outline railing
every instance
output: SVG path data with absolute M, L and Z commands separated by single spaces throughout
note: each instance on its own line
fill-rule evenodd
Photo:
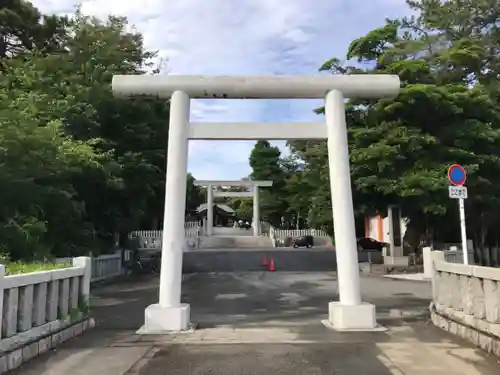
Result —
M 443 251 L 445 258 L 446 262 L 453 263 L 463 263 L 463 251 L 461 250 L 445 250 L 447 251 Z M 474 250 L 469 250 L 468 253 L 468 260 L 469 264 L 474 264 Z
M 430 262 L 433 288 L 433 301 L 430 308 L 432 321 L 436 326 L 470 341 L 475 345 L 500 356 L 500 332 L 498 328 L 500 324 L 500 299 L 499 295 L 500 285 L 500 270 L 496 268 L 459 264 L 446 262 L 444 251 L 429 251 L 431 258 Z
M 140 243 L 140 248 L 147 249 L 161 249 L 162 245 L 162 230 L 136 230 L 138 231 L 133 231 L 129 234 L 129 238 L 137 238 Z M 201 221 L 189 221 L 184 224 L 185 229 L 186 247 L 189 248 L 197 247 L 198 240 L 204 231 L 205 226 L 203 226 Z
M 273 228 L 270 223 L 263 221 L 261 221 L 260 224 L 260 231 L 261 235 L 266 236 L 270 236 L 270 232 Z
M 73 267 L 16 275 L 5 276 L 5 266 L 0 264 L 0 309 L 3 313 L 3 318 L 0 322 L 0 344 L 2 353 L 16 349 L 39 338 L 44 337 L 82 319 L 87 313 L 90 288 L 91 268 L 91 259 L 87 257 L 73 258 Z
M 95 282 L 100 281 L 107 279 L 116 277 L 122 275 L 124 271 L 123 265 L 123 261 L 127 261 L 130 260 L 131 254 L 130 250 L 126 250 L 124 258 L 122 261 L 122 250 L 118 250 L 115 254 L 107 254 L 96 257 L 91 258 L 92 265 L 91 270 L 91 282 Z M 73 258 L 58 258 L 55 262 L 59 264 L 64 263 L 68 263 L 72 262 Z
M 468 240 L 468 263 L 471 265 L 475 264 L 476 265 L 499 268 L 500 266 L 500 250 L 499 246 L 493 247 L 488 246 L 483 248 L 473 247 L 473 243 L 472 240 Z M 446 261 L 452 263 L 463 263 L 463 252 L 461 243 L 445 243 L 443 244 L 436 244 L 437 249 L 443 249 Z
M 314 229 L 280 229 L 269 226 L 268 234 L 273 244 L 273 247 L 279 247 L 290 246 L 290 242 L 292 238 L 295 238 L 303 236 L 325 237 L 329 237 L 325 231 Z
M 138 230 L 132 231 L 129 235 L 129 237 L 134 237 L 141 238 L 146 241 L 150 240 L 151 243 L 148 243 L 146 247 L 155 247 L 156 241 L 160 240 L 160 244 L 157 244 L 161 247 L 162 230 Z M 197 237 L 201 234 L 202 222 L 200 221 L 188 221 L 190 222 L 185 222 L 184 226 L 185 230 L 185 237 Z
M 294 237 L 309 236 L 328 237 L 327 233 L 321 230 L 313 229 L 280 229 L 274 228 L 274 237 L 278 239 L 284 239 L 290 237 Z

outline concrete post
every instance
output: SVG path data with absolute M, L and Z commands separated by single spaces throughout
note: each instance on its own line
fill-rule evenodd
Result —
M 214 211 L 213 186 L 208 184 L 207 189 L 207 226 L 206 235 L 208 236 L 212 236 L 213 234 L 213 225 Z
M 81 284 L 81 288 L 80 295 L 85 301 L 85 303 L 89 303 L 90 299 L 90 288 L 92 276 L 92 257 L 75 257 L 72 261 L 73 267 L 79 267 L 84 268 L 84 273 Z
M 183 252 L 185 243 L 185 233 L 184 224 L 185 220 L 186 182 L 188 158 L 188 141 L 190 106 L 190 98 L 185 92 L 175 91 L 172 95 L 170 102 L 170 114 L 167 161 L 165 200 L 162 243 L 161 266 L 159 292 L 159 303 L 147 307 L 145 313 L 145 324 L 139 333 L 158 333 L 168 331 L 180 331 L 188 328 L 190 316 L 189 305 L 181 303 L 182 263 Z
M 439 285 L 438 287 L 439 281 L 436 272 L 436 263 L 441 263 L 446 262 L 445 256 L 445 252 L 443 251 L 432 250 L 429 246 L 423 249 L 425 254 L 426 251 L 430 257 L 430 271 L 427 273 L 431 274 L 432 290 L 433 300 L 435 304 L 438 298 L 439 292 Z M 425 259 L 424 257 L 424 263 Z M 424 266 L 425 267 L 425 262 Z M 424 270 L 425 273 L 425 268 Z
M 430 247 L 423 247 L 422 251 L 423 259 L 424 277 L 427 279 L 431 279 L 433 276 L 434 271 L 433 266 L 433 259 L 432 248 Z
M 0 312 L 1 310 L 3 315 L 3 306 L 4 290 L 5 280 L 4 282 L 5 272 L 5 266 L 2 264 L 0 264 Z M 3 319 L 0 319 L 0 340 L 2 337 L 2 323 Z
M 343 94 L 339 91 L 333 90 L 326 95 L 325 110 L 328 139 L 327 143 L 329 156 L 330 180 L 337 266 L 339 296 L 340 302 L 331 302 L 329 308 L 329 322 L 335 328 L 342 330 L 376 328 L 374 305 L 362 304 L 360 292 L 360 281 L 354 215 L 351 185 L 348 140 L 345 116 L 344 99 Z
M 254 186 L 253 191 L 253 235 L 256 236 L 260 236 L 260 197 L 259 186 Z
M 387 215 L 388 223 L 388 230 L 389 234 L 388 238 L 389 246 L 389 256 L 393 257 L 395 256 L 394 235 L 394 231 L 393 210 L 393 206 L 389 205 L 387 209 L 388 217 Z

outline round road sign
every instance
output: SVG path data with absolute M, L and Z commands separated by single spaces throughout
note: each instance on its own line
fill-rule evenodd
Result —
M 456 185 L 460 186 L 465 184 L 467 177 L 465 169 L 460 165 L 458 164 L 454 164 L 449 167 L 448 172 L 448 178 L 450 182 L 454 185 Z

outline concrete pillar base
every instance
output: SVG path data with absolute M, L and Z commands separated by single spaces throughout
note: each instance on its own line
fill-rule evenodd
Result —
M 190 304 L 180 304 L 179 306 L 171 307 L 163 307 L 158 304 L 149 305 L 145 310 L 145 324 L 137 332 L 137 334 L 162 334 L 186 331 L 191 329 L 190 320 Z
M 343 305 L 339 302 L 329 302 L 329 319 L 321 322 L 327 327 L 339 331 L 386 331 L 386 328 L 377 324 L 376 317 L 375 306 L 368 303 L 362 303 L 358 305 Z

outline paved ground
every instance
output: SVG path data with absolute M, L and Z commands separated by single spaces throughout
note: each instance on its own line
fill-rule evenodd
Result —
M 426 277 L 424 273 L 410 273 L 406 274 L 392 274 L 384 275 L 384 277 L 396 279 L 411 280 L 416 281 L 431 282 L 431 279 L 427 278 Z
M 326 329 L 319 322 L 326 317 L 328 300 L 337 298 L 335 274 L 327 272 L 308 273 L 292 272 L 263 273 L 259 272 L 240 273 L 196 274 L 184 282 L 184 299 L 191 304 L 193 320 L 199 322 L 199 329 L 189 334 L 157 336 L 138 336 L 133 333 L 143 322 L 143 308 L 157 299 L 156 280 L 149 279 L 112 285 L 98 290 L 92 302 L 94 315 L 98 325 L 94 330 L 66 344 L 55 352 L 43 356 L 26 365 L 15 373 L 26 375 L 75 375 L 97 373 L 109 375 L 135 374 L 146 375 L 184 375 L 301 374 L 368 374 L 373 375 L 400 374 L 415 375 L 464 374 L 500 375 L 500 365 L 496 359 L 439 330 L 428 323 L 425 316 L 430 297 L 430 284 L 425 282 L 398 280 L 379 277 L 363 277 L 362 284 L 365 299 L 373 302 L 378 306 L 379 321 L 390 329 L 384 333 L 339 333 Z

